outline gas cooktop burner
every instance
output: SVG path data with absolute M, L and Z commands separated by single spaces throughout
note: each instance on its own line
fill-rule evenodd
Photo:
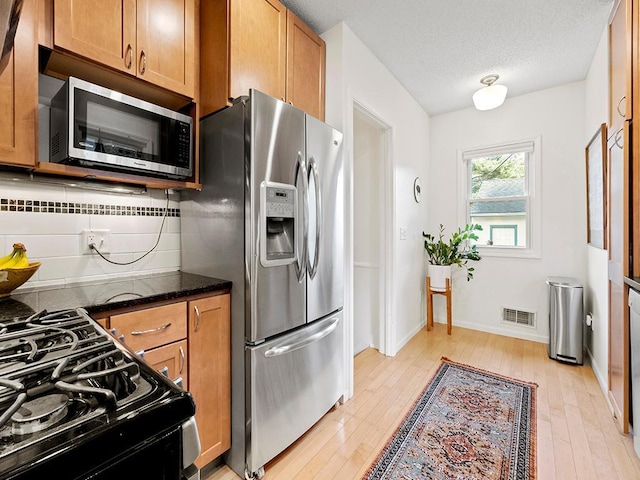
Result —
M 58 423 L 66 416 L 68 411 L 69 397 L 64 394 L 52 394 L 41 397 L 38 397 L 30 401 L 24 403 L 11 418 L 12 422 L 12 433 L 15 435 L 21 435 L 34 433 L 52 426 Z
M 0 458 L 7 452 L 34 442 L 43 437 L 81 424 L 106 412 L 115 411 L 152 391 L 152 385 L 140 375 L 140 365 L 121 349 L 111 336 L 79 309 L 49 314 L 45 311 L 33 315 L 23 320 L 0 323 L 0 440 Z
M 39 480 L 61 472 L 68 479 L 155 478 L 180 478 L 183 470 L 182 439 L 182 425 L 194 415 L 195 407 L 191 396 L 157 373 L 117 341 L 81 309 L 49 313 L 44 311 L 22 319 L 0 322 L 0 480 Z

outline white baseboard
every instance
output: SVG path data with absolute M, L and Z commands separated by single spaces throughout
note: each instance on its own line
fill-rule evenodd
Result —
M 606 401 L 610 411 L 613 413 L 613 407 L 610 402 L 608 392 L 608 382 L 606 377 L 602 375 L 602 373 L 599 369 L 595 361 L 592 353 L 589 348 L 586 348 L 586 352 L 589 359 L 589 362 L 592 369 Z
M 425 322 L 421 321 L 397 344 L 395 352 L 393 356 L 407 343 L 412 338 L 424 327 Z
M 499 335 L 528 340 L 540 343 L 548 343 L 548 336 L 538 334 L 527 331 L 524 326 L 522 330 L 516 330 L 508 328 L 496 327 L 489 327 L 485 325 L 479 325 L 473 322 L 456 322 L 452 327 L 460 327 Z M 439 319 L 435 319 L 437 323 L 446 323 L 446 321 L 442 321 Z

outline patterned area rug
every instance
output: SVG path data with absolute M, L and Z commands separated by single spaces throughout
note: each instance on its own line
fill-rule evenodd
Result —
M 363 478 L 367 480 L 391 479 L 468 480 L 534 480 L 536 472 L 536 413 L 535 409 L 536 385 L 520 381 L 454 362 L 442 357 L 442 364 L 396 432 Z

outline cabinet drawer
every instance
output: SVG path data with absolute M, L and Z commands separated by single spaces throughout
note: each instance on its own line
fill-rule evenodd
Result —
M 144 361 L 156 371 L 160 371 L 166 367 L 169 378 L 174 382 L 178 377 L 182 377 L 182 384 L 184 391 L 188 390 L 187 377 L 188 366 L 187 363 L 187 341 L 184 340 L 160 347 L 155 348 L 144 352 L 143 357 Z
M 146 309 L 124 314 L 110 316 L 110 328 L 116 330 L 115 335 L 117 339 L 124 334 L 124 342 L 132 351 L 147 350 L 187 338 L 186 302 Z

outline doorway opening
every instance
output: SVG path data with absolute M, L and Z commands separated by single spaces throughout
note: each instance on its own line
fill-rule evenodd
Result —
M 390 271 L 389 252 L 391 225 L 391 208 L 392 202 L 389 185 L 392 175 L 387 173 L 391 170 L 389 150 L 390 127 L 370 111 L 354 101 L 353 116 L 353 300 L 353 356 L 371 347 L 388 354 L 390 305 Z

